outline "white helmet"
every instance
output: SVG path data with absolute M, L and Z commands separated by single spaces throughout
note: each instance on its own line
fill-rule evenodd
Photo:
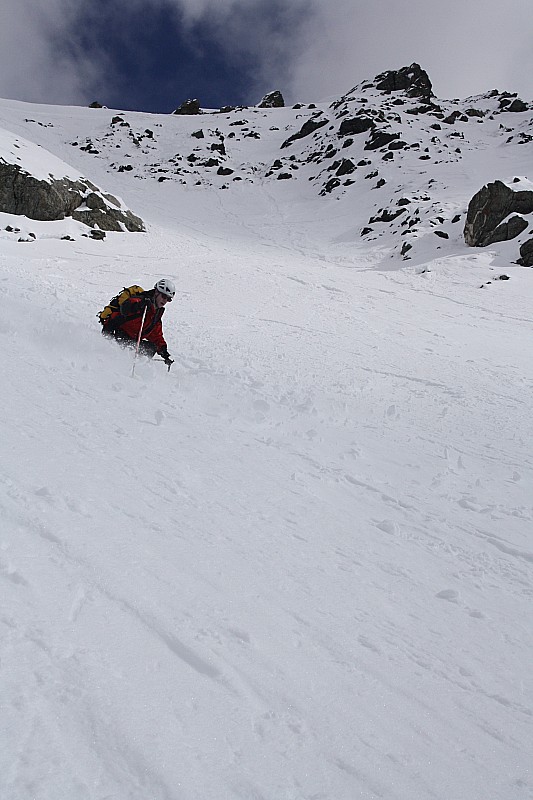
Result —
M 168 297 L 170 301 L 174 298 L 176 292 L 174 283 L 170 279 L 163 278 L 158 281 L 154 286 L 155 290 Z

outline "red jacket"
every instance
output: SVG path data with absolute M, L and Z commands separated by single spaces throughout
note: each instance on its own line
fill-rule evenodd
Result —
M 109 330 L 120 330 L 133 340 L 138 338 L 144 311 L 146 309 L 141 338 L 153 343 L 157 348 L 158 353 L 168 348 L 163 334 L 162 323 L 162 318 L 165 308 L 156 309 L 154 301 L 155 290 L 151 290 L 126 300 L 122 305 L 119 312 L 114 312 L 109 318 L 104 327 Z

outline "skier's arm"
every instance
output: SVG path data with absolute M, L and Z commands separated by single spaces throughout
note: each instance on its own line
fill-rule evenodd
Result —
M 144 298 L 138 297 L 133 297 L 123 302 L 120 308 L 120 313 L 123 321 L 128 321 L 142 316 L 144 310 L 147 306 L 149 301 Z
M 161 356 L 167 365 L 169 366 L 173 363 L 173 359 L 170 356 L 166 342 L 163 333 L 162 324 L 159 320 L 152 330 L 147 334 L 146 339 L 156 345 L 157 348 L 156 353 Z

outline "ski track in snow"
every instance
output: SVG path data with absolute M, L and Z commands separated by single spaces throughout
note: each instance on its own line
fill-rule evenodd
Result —
M 3 428 L 0 467 L 0 681 L 2 698 L 0 776 L 1 800 L 341 800 L 385 798 L 389 800 L 528 800 L 532 797 L 531 573 L 533 516 L 531 271 L 511 267 L 513 281 L 490 294 L 478 291 L 492 256 L 460 252 L 431 261 L 431 271 L 374 269 L 364 252 L 337 251 L 331 257 L 315 229 L 318 210 L 290 208 L 271 186 L 256 191 L 260 210 L 243 217 L 244 199 L 216 198 L 204 208 L 189 194 L 174 196 L 182 215 L 171 225 L 160 194 L 144 185 L 130 194 L 167 221 L 144 236 L 117 234 L 102 243 L 81 239 L 73 245 L 45 238 L 21 253 L 19 244 L 5 241 L 0 257 Z M 131 379 L 131 355 L 102 340 L 93 316 L 121 284 L 152 281 L 167 272 L 178 279 L 178 297 L 166 313 L 165 328 L 175 366 L 140 360 Z M 81 125 L 64 110 L 63 124 Z

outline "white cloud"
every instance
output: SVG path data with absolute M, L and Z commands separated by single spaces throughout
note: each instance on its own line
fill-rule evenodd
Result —
M 462 97 L 495 88 L 517 91 L 526 100 L 533 98 L 533 19 L 531 0 L 509 0 L 504 4 L 495 0 L 411 0 L 408 4 L 395 0 L 112 0 L 119 20 L 121 7 L 141 9 L 147 13 L 156 8 L 174 8 L 191 31 L 195 23 L 208 24 L 210 33 L 231 59 L 241 59 L 253 72 L 248 79 L 258 94 L 248 102 L 255 102 L 265 90 L 280 88 L 289 102 L 320 100 L 342 94 L 356 84 L 387 69 L 395 69 L 417 61 L 430 75 L 436 95 L 442 97 Z M 100 87 L 113 80 L 112 60 L 106 61 L 104 43 L 95 43 L 101 57 L 93 58 L 70 41 L 69 33 L 75 25 L 77 14 L 86 13 L 87 7 L 70 0 L 14 0 L 3 0 L 0 33 L 0 96 L 49 103 L 75 103 L 97 98 Z
M 46 6 L 27 0 L 3 0 L 0 30 L 0 96 L 34 102 L 57 103 L 74 103 L 82 101 L 84 84 L 92 79 L 94 71 L 82 54 L 58 47 L 58 43 L 66 41 L 69 27 L 76 12 L 72 4 L 65 0 L 46 0 Z
M 505 4 L 491 0 L 448 0 L 442 3 L 431 0 L 410 0 L 409 4 L 394 0 L 331 0 L 327 3 L 313 0 L 313 10 L 305 34 L 305 41 L 299 43 L 299 55 L 292 65 L 289 87 L 295 99 L 319 99 L 346 91 L 354 85 L 387 69 L 396 69 L 417 61 L 429 73 L 436 94 L 442 98 L 463 97 L 495 88 L 514 90 L 523 94 L 525 99 L 533 99 L 533 77 L 532 62 L 533 18 L 531 0 L 509 0 Z

